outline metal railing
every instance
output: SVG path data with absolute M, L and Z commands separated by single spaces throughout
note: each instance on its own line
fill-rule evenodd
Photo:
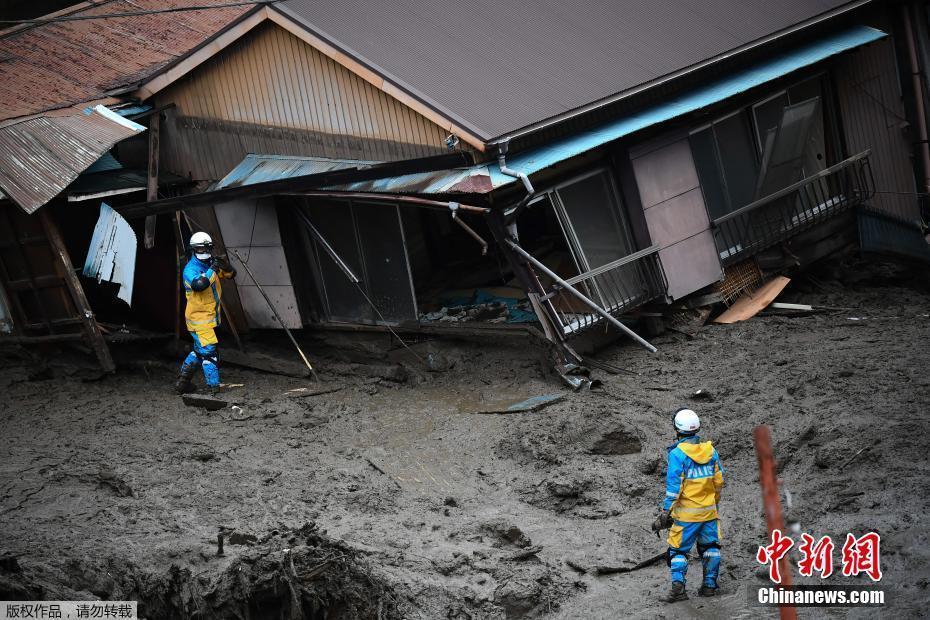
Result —
M 867 150 L 776 192 L 764 197 L 713 221 L 714 235 L 721 261 L 725 266 L 742 260 L 795 235 L 799 232 L 864 202 L 875 194 L 874 180 L 869 162 L 870 151 Z
M 568 279 L 566 283 L 580 291 L 613 316 L 621 314 L 665 294 L 666 288 L 665 275 L 658 257 L 659 247 L 653 246 Z M 554 283 L 551 290 L 540 300 L 548 305 L 565 335 L 577 334 L 603 322 L 605 319 L 559 285 Z

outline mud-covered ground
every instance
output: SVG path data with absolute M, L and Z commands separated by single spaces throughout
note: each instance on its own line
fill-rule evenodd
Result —
M 804 610 L 801 617 L 924 617 L 930 602 L 930 543 L 927 536 L 930 416 L 930 292 L 913 271 L 892 264 L 868 269 L 855 263 L 796 279 L 780 299 L 833 308 L 804 316 L 762 316 L 730 326 L 707 325 L 693 339 L 672 330 L 654 339 L 658 355 L 625 344 L 610 346 L 597 357 L 636 374 L 599 375 L 603 388 L 570 394 L 545 372 L 544 355 L 526 343 L 419 343 L 414 349 L 445 371 L 428 373 L 406 350 L 379 355 L 380 336 L 360 345 L 344 338 L 344 360 L 321 360 L 325 382 L 342 390 L 311 396 L 290 390 L 317 386 L 311 382 L 225 366 L 226 397 L 239 408 L 210 412 L 185 406 L 170 390 L 173 364 L 147 349 L 122 347 L 120 373 L 101 379 L 66 352 L 47 365 L 7 349 L 0 386 L 0 599 L 138 599 L 145 617 L 338 618 L 482 618 L 751 617 L 776 614 L 749 604 L 750 593 L 763 582 L 753 556 L 765 537 L 751 429 L 762 422 L 772 428 L 783 484 L 792 497 L 788 517 L 816 536 L 831 534 L 839 548 L 847 533 L 880 532 L 887 607 L 877 610 Z M 698 599 L 700 565 L 693 561 L 689 581 L 690 601 L 669 605 L 659 600 L 669 586 L 665 563 L 628 573 L 597 575 L 598 568 L 625 568 L 665 550 L 649 529 L 664 491 L 664 448 L 671 441 L 670 413 L 683 403 L 698 410 L 728 475 L 721 508 L 724 537 L 721 597 Z M 564 399 L 537 412 L 482 415 L 509 399 L 564 392 Z M 350 373 L 346 362 L 367 356 L 372 362 Z M 224 537 L 224 555 L 217 555 L 217 534 Z M 702 388 L 710 399 L 691 399 Z

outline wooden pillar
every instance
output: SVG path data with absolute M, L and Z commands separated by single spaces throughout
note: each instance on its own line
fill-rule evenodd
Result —
M 115 372 L 115 366 L 104 338 L 100 331 L 80 281 L 75 273 L 71 260 L 57 226 L 49 214 L 48 209 L 42 209 L 39 214 L 51 248 L 56 258 L 56 265 L 69 290 L 76 309 L 82 320 L 82 329 L 103 370 L 109 373 Z
M 156 112 L 150 118 L 148 132 L 148 168 L 146 201 L 151 202 L 157 200 L 158 179 L 159 171 L 159 156 L 160 112 Z M 156 227 L 156 215 L 148 215 L 145 220 L 144 247 L 151 250 L 154 246 Z
M 755 428 L 753 433 L 759 468 L 759 478 L 762 491 L 763 504 L 769 535 L 776 529 L 784 533 L 784 523 L 776 476 L 776 466 L 771 441 L 769 428 L 763 424 Z M 790 564 L 786 556 L 779 560 L 779 572 L 781 576 L 781 586 L 790 590 L 792 583 Z M 797 620 L 796 607 L 788 605 L 780 605 L 780 620 Z

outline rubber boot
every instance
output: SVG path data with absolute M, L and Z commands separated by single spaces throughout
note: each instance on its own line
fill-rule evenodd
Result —
M 673 581 L 669 595 L 666 598 L 666 602 L 671 603 L 689 599 L 685 588 L 685 583 L 678 581 Z
M 177 393 L 182 395 L 194 392 L 195 390 L 192 380 L 195 368 L 186 368 L 182 367 L 175 384 L 175 389 Z

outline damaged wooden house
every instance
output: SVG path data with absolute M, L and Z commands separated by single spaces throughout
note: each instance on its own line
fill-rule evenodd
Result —
M 526 334 L 547 340 L 561 371 L 581 362 L 590 342 L 622 332 L 651 348 L 625 318 L 663 315 L 696 295 L 730 299 L 771 275 L 852 247 L 928 261 L 924 205 L 930 184 L 926 105 L 927 3 L 811 1 L 692 3 L 588 3 L 570 8 L 545 0 L 515 6 L 438 3 L 347 5 L 341 2 L 289 0 L 279 3 L 152 16 L 41 24 L 0 34 L 3 79 L 18 84 L 19 108 L 10 97 L 0 134 L 68 109 L 124 118 L 135 133 L 97 142 L 94 151 L 68 161 L 69 175 L 42 174 L 56 182 L 43 193 L 22 189 L 23 154 L 0 154 L 0 187 L 10 203 L 0 208 L 9 223 L 1 255 L 6 321 L 20 338 L 54 334 L 56 326 L 36 313 L 48 283 L 72 282 L 61 294 L 95 290 L 83 311 L 87 330 L 107 313 L 126 314 L 95 279 L 52 275 L 31 264 L 19 270 L 29 238 L 42 236 L 34 211 L 47 232 L 57 219 L 71 255 L 87 255 L 103 201 L 145 241 L 137 250 L 132 305 L 136 320 L 154 332 L 176 329 L 178 244 L 194 229 L 206 229 L 241 267 L 226 310 L 236 331 L 280 327 L 261 291 L 265 291 L 287 327 L 488 336 Z M 95 65 L 82 92 L 65 95 L 26 76 L 40 54 L 57 60 L 48 70 L 77 80 L 78 42 L 112 31 L 129 51 Z M 120 12 L 129 3 L 117 0 L 65 11 L 64 16 Z M 144 47 L 145 36 L 177 43 L 168 58 Z M 179 20 L 198 20 L 182 37 Z

